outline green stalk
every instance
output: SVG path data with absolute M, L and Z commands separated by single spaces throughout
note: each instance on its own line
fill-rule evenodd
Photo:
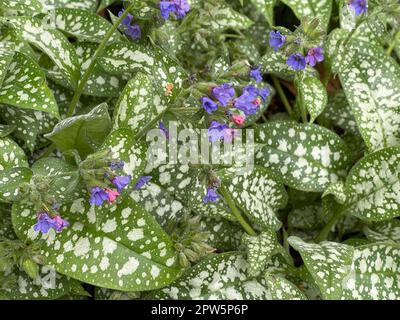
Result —
M 344 214 L 344 212 L 347 210 L 340 210 L 334 214 L 328 222 L 320 232 L 315 239 L 316 243 L 326 240 L 332 228 L 336 223 Z
M 238 209 L 235 204 L 230 194 L 227 190 L 223 184 L 220 185 L 219 191 L 226 201 L 233 214 L 246 232 L 250 235 L 252 236 L 256 236 L 257 234 L 247 222 L 243 217 Z
M 129 12 L 133 7 L 135 3 L 132 3 L 123 13 L 116 21 L 108 31 L 100 44 L 96 50 L 96 51 L 89 66 L 83 75 L 80 81 L 70 104 L 67 113 L 66 118 L 71 117 L 74 113 L 80 97 L 85 86 L 89 78 L 92 73 L 97 61 L 97 59 L 103 52 L 110 38 L 121 23 L 123 19 L 127 16 Z
M 396 44 L 400 39 L 400 30 L 396 33 L 395 37 L 388 48 L 386 52 L 388 56 L 389 55 L 390 56 L 392 52 L 396 45 Z
M 291 117 L 293 113 L 293 111 L 287 98 L 282 88 L 278 79 L 273 75 L 271 75 L 271 77 L 273 81 L 275 87 L 284 105 L 287 112 Z

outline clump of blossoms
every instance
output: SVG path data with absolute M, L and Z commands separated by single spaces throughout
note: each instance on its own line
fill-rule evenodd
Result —
M 126 17 L 122 20 L 121 25 L 124 30 L 124 33 L 133 39 L 139 39 L 141 36 L 141 29 L 139 25 L 137 24 L 132 25 L 132 22 L 134 18 L 132 14 L 128 13 Z M 124 13 L 124 9 L 123 9 L 118 13 L 118 17 L 119 17 Z
M 304 70 L 307 65 L 314 67 L 320 62 L 324 61 L 324 49 L 316 44 L 321 42 L 321 37 L 323 32 L 319 31 L 318 28 L 319 20 L 313 19 L 309 24 L 307 19 L 304 19 L 301 27 L 292 33 L 289 31 L 278 30 L 269 32 L 269 45 L 276 52 L 281 49 L 284 50 L 286 57 L 286 64 L 294 70 Z
M 190 7 L 187 1 L 185 0 L 166 0 L 164 1 L 160 1 L 159 5 L 161 13 L 161 15 L 165 21 L 169 18 L 171 13 L 175 14 L 176 19 L 181 19 L 186 16 L 190 9 Z
M 351 0 L 348 2 L 348 6 L 354 11 L 356 17 L 367 12 L 368 8 L 367 1 L 365 0 Z
M 55 205 L 54 204 L 52 209 L 46 208 L 46 211 L 40 211 L 37 215 L 37 222 L 33 227 L 34 231 L 44 233 L 42 234 L 47 234 L 50 229 L 54 229 L 57 233 L 61 232 L 63 229 L 69 226 L 69 221 L 65 220 L 57 213 L 55 208 L 59 208 Z

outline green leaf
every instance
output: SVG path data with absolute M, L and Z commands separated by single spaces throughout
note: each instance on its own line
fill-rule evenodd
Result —
M 283 0 L 281 1 L 291 8 L 299 20 L 306 16 L 310 18 L 318 18 L 320 22 L 321 27 L 326 30 L 328 27 L 331 15 L 332 7 L 332 1 L 328 0 L 310 0 L 306 1 L 298 0 Z
M 3 138 L 9 135 L 15 130 L 15 126 L 11 125 L 6 125 L 0 124 L 0 138 Z
M 329 96 L 328 101 L 327 107 L 324 112 L 323 115 L 330 120 L 331 120 L 334 125 L 347 131 L 355 135 L 360 135 L 357 125 L 353 115 L 352 115 L 350 107 L 346 99 L 345 93 L 342 91 L 336 91 L 335 93 Z
M 220 2 L 215 6 L 214 6 L 212 11 L 207 11 L 206 16 L 208 19 L 204 21 L 209 21 L 209 25 L 205 23 L 205 26 L 211 31 L 216 33 L 228 29 L 245 29 L 249 27 L 254 23 L 246 16 L 241 14 L 233 9 L 224 2 Z M 211 20 L 209 15 L 211 14 Z
M 317 117 L 323 112 L 326 107 L 328 101 L 328 97 L 327 92 L 325 88 L 319 79 L 315 77 L 306 75 L 300 79 L 296 79 L 296 86 L 298 91 L 300 102 L 310 113 L 310 123 L 314 122 Z
M 13 17 L 1 18 L 1 21 L 6 23 L 16 30 L 23 39 L 38 48 L 50 57 L 50 58 L 60 69 L 66 79 L 71 86 L 75 87 L 79 79 L 79 68 L 78 59 L 72 46 L 60 31 L 51 29 L 42 21 L 36 18 L 17 16 L 19 17 Z
M 300 253 L 304 263 L 314 279 L 325 299 L 339 299 L 342 294 L 343 286 L 345 279 L 349 272 L 353 256 L 354 248 L 349 246 L 333 242 L 323 242 L 319 244 L 315 244 L 303 242 L 299 237 L 289 237 L 288 242 L 289 240 L 290 245 Z
M 400 215 L 400 197 L 398 196 L 400 191 L 400 169 L 399 165 L 400 153 L 400 147 L 391 147 L 369 154 L 361 160 L 353 167 L 348 176 L 346 182 L 346 192 L 348 199 L 341 209 L 361 219 L 368 221 L 378 221 L 387 220 Z
M 64 205 L 60 208 L 60 215 L 70 222 L 70 227 L 57 235 L 52 229 L 46 236 L 33 231 L 32 227 L 36 219 L 36 213 L 31 205 L 17 203 L 13 205 L 13 225 L 18 236 L 22 239 L 29 239 L 33 240 L 41 238 L 46 240 L 42 248 L 41 253 L 46 256 L 46 261 L 49 265 L 53 265 L 58 272 L 91 284 L 98 286 L 125 291 L 139 291 L 150 290 L 165 286 L 174 281 L 181 271 L 177 266 L 177 256 L 172 242 L 168 236 L 157 223 L 154 218 L 128 197 L 123 200 L 113 211 L 107 210 L 99 229 L 95 229 L 97 208 L 88 204 L 89 195 L 80 193 L 81 198 L 77 198 L 72 204 Z
M 248 278 L 247 274 L 248 264 L 240 253 L 225 253 L 210 256 L 185 272 L 176 282 L 169 286 L 160 290 L 153 292 L 150 296 L 151 299 L 174 299 L 185 300 L 190 299 L 221 300 L 225 299 L 234 300 L 250 300 L 257 299 L 261 300 L 270 299 L 270 293 L 266 286 L 266 281 L 262 278 Z
M 348 148 L 340 138 L 336 134 L 329 130 L 320 126 L 311 124 L 300 124 L 290 121 L 275 121 L 255 127 L 255 136 L 256 142 L 264 145 L 261 151 L 256 154 L 256 164 L 262 165 L 269 169 L 274 175 L 278 179 L 287 185 L 298 190 L 321 192 L 325 190 L 331 182 L 336 182 L 346 175 L 350 160 Z
M 96 146 L 100 146 L 110 130 L 111 126 L 111 120 L 108 111 L 107 103 L 103 103 L 93 109 L 88 113 L 83 115 L 79 115 L 69 118 L 63 120 L 56 125 L 51 133 L 44 136 L 54 142 L 60 150 L 65 151 L 73 149 L 77 150 L 82 158 L 93 152 Z
M 306 231 L 320 230 L 326 223 L 326 218 L 323 213 L 322 208 L 320 204 L 316 203 L 317 204 L 311 204 L 302 206 L 298 208 L 293 209 L 288 215 L 287 222 L 288 220 L 288 225 L 289 229 L 296 229 Z
M 0 138 L 0 170 L 18 167 L 28 167 L 28 163 L 24 151 L 20 148 L 18 144 L 8 137 L 3 137 L 5 138 Z
M 270 228 L 277 231 L 280 227 L 281 223 L 276 216 L 277 210 L 285 207 L 287 202 L 287 195 L 283 185 L 275 181 L 271 173 L 264 168 L 257 166 L 251 172 L 240 175 L 235 174 L 235 169 L 228 169 L 221 172 L 220 176 L 234 200 L 250 219 L 257 223 L 260 228 Z
M 123 127 L 129 127 L 134 135 L 138 135 L 147 125 L 155 120 L 167 109 L 167 105 L 164 96 L 155 90 L 155 84 L 151 77 L 142 73 L 138 73 L 133 79 L 129 81 L 121 94 L 116 106 L 116 113 L 114 123 L 114 128 Z
M 243 242 L 246 248 L 247 256 L 247 260 L 249 264 L 248 272 L 250 276 L 257 276 L 264 270 L 266 263 L 270 260 L 272 256 L 278 249 L 279 245 L 275 231 L 270 230 L 266 229 L 266 230 L 256 236 L 251 236 L 247 234 L 243 234 Z
M 22 167 L 16 168 L 10 168 L 0 171 L 0 201 L 11 202 L 19 200 L 20 194 L 20 189 L 19 191 L 20 186 L 24 183 L 28 183 L 30 180 L 32 175 L 32 171 L 28 168 Z
M 322 197 L 323 198 L 329 195 L 333 195 L 338 203 L 343 204 L 346 202 L 347 198 L 346 190 L 345 188 L 345 184 L 341 181 L 338 182 L 330 184 L 323 194 Z
M 106 33 L 112 26 L 107 20 L 96 14 L 86 10 L 66 8 L 59 8 L 55 10 L 55 27 L 69 35 L 74 37 L 81 41 L 85 41 L 98 43 L 102 41 Z M 113 42 L 122 39 L 121 35 L 117 32 L 113 32 L 115 33 L 110 37 L 109 42 Z
M 274 8 L 276 4 L 277 1 L 275 0 L 252 0 L 252 1 L 255 6 L 264 16 L 268 22 L 271 26 L 274 25 Z
M 2 8 L 13 11 L 22 11 L 41 12 L 43 9 L 42 3 L 38 0 L 0 0 L 0 8 Z
M 394 219 L 393 220 L 378 222 L 370 226 L 363 228 L 363 232 L 367 238 L 369 240 L 373 242 L 383 242 L 400 243 L 400 220 Z
M 292 283 L 286 279 L 281 276 L 269 275 L 266 279 L 271 295 L 272 300 L 307 300 L 307 298 L 301 290 Z
M 12 43 L 6 42 L 0 42 L 0 87 L 1 87 L 5 77 L 7 73 L 7 71 L 12 60 L 14 55 L 15 49 Z
M 358 50 L 350 62 L 341 69 L 339 73 L 339 77 L 361 134 L 368 148 L 372 151 L 387 147 L 398 145 L 400 141 L 400 68 L 394 59 L 384 54 L 382 49 L 377 49 L 371 46 L 365 46 L 363 50 Z
M 93 12 L 95 11 L 98 3 L 92 0 L 38 0 L 40 1 L 44 4 L 46 4 L 47 9 L 64 8 L 62 7 L 69 8 L 76 8 L 88 10 Z
M 58 107 L 54 97 L 51 91 L 47 86 L 45 76 L 36 62 L 27 56 L 21 53 L 15 52 L 12 62 L 9 66 L 6 77 L 0 90 L 0 103 L 6 104 L 21 108 L 43 111 L 49 113 L 55 117 L 59 117 Z

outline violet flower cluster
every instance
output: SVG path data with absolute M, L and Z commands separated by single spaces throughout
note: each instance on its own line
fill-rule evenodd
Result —
M 186 16 L 190 9 L 190 7 L 187 1 L 185 0 L 162 0 L 164 1 L 160 1 L 159 5 L 161 13 L 161 15 L 165 21 L 166 20 L 168 19 L 171 13 L 175 14 L 175 15 L 177 19 L 181 19 Z
M 69 222 L 63 219 L 62 219 L 60 215 L 53 215 L 45 211 L 43 211 L 38 213 L 37 218 L 37 222 L 33 227 L 34 231 L 44 233 L 42 234 L 47 234 L 50 229 L 54 229 L 57 233 L 61 232 L 63 229 L 69 226 Z
M 133 39 L 139 39 L 141 36 L 141 29 L 139 25 L 137 24 L 132 25 L 132 22 L 134 18 L 132 14 L 128 13 L 126 17 L 122 20 L 121 25 L 122 25 L 124 29 L 124 33 L 129 36 Z M 123 9 L 118 13 L 118 17 L 119 17 L 124 13 L 124 9 Z

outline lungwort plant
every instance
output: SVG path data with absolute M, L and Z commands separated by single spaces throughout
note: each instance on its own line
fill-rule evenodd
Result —
M 400 3 L 396 0 L 147 0 L 143 1 L 83 0 L 0 0 L 0 296 L 4 299 L 276 299 L 400 299 L 400 52 Z

